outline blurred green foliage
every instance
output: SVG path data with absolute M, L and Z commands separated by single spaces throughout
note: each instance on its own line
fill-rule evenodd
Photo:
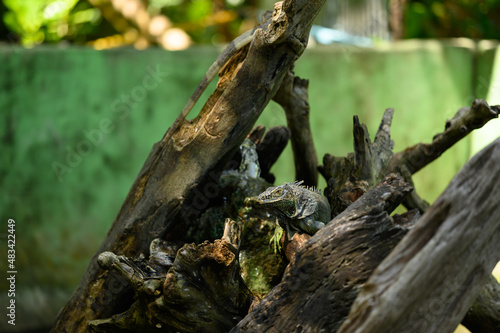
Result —
M 64 40 L 80 44 L 100 38 L 122 33 L 127 29 L 118 32 L 115 26 L 125 23 L 133 28 L 135 23 L 121 19 L 117 22 L 117 16 L 103 15 L 103 9 L 107 3 L 110 9 L 110 0 L 1 0 L 0 12 L 3 21 L 0 25 L 0 31 L 7 29 L 11 34 L 2 34 L 2 39 L 12 41 L 19 40 L 23 45 L 30 46 L 42 43 L 56 43 Z M 405 2 L 404 20 L 405 38 L 432 38 L 465 37 L 480 39 L 498 39 L 500 27 L 500 0 L 410 0 Z M 229 41 L 240 33 L 240 27 L 247 18 L 256 19 L 259 1 L 245 0 L 141 0 L 150 15 L 165 15 L 174 25 L 186 31 L 195 43 L 203 43 Z
M 123 15 L 115 8 L 109 0 L 1 0 L 0 15 L 2 19 L 0 26 L 0 31 L 6 28 L 9 33 L 0 34 L 0 39 L 12 42 L 18 40 L 25 46 L 31 46 L 42 43 L 54 43 L 65 41 L 80 44 L 100 38 L 122 33 L 129 27 L 137 28 L 132 20 L 124 19 Z M 236 0 L 138 0 L 146 6 L 148 12 L 151 16 L 160 15 L 165 15 L 174 25 L 182 28 L 190 35 L 195 42 L 202 42 L 223 41 L 234 38 L 240 33 L 239 28 L 246 16 L 245 12 L 254 12 L 246 9 L 252 8 L 254 1 Z M 103 10 L 115 10 L 118 15 L 104 15 Z
M 166 16 L 176 26 L 183 28 L 195 42 L 201 43 L 227 42 L 233 39 L 241 33 L 240 29 L 243 21 L 247 19 L 255 20 L 256 18 L 254 14 L 257 10 L 258 1 L 246 0 L 150 0 L 147 8 L 150 13 L 157 11 Z
M 14 35 L 24 46 L 30 46 L 44 42 L 49 43 L 58 42 L 64 40 L 83 43 L 101 30 L 107 31 L 106 24 L 103 25 L 101 13 L 88 2 L 79 0 L 26 0 L 22 1 L 14 0 L 3 0 L 6 11 L 3 15 L 3 20 L 6 27 L 10 30 L 11 34 L 8 39 L 12 41 Z
M 417 1 L 409 1 L 406 6 L 404 23 L 405 29 L 405 38 L 434 38 L 465 37 L 477 39 L 499 39 L 500 25 L 500 0 L 419 0 Z

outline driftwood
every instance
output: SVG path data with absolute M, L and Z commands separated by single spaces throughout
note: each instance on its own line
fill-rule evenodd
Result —
M 413 211 L 393 220 L 386 215 L 404 198 L 410 187 L 394 175 L 377 187 L 367 192 L 321 230 L 299 249 L 282 282 L 269 293 L 231 332 L 280 331 L 381 332 L 452 332 L 470 307 L 469 313 L 464 323 L 475 332 L 496 332 L 499 322 L 498 285 L 489 274 L 500 257 L 500 210 L 497 206 L 500 202 L 500 138 L 472 159 L 457 176 L 443 194 L 395 249 L 382 263 L 377 265 L 420 216 Z M 480 289 L 488 279 L 488 283 L 477 298 Z M 479 180 L 474 177 L 478 173 L 482 175 Z M 372 270 L 378 266 L 371 278 Z M 355 297 L 361 288 L 361 295 Z
M 357 332 L 452 332 L 469 309 L 500 257 L 500 138 L 470 159 L 444 192 L 429 209 L 397 247 L 379 266 L 365 285 L 352 307 L 349 316 L 338 333 Z
M 475 129 L 479 129 L 492 119 L 498 118 L 500 111 L 500 106 L 490 106 L 483 100 L 475 99 L 470 107 L 464 107 L 458 110 L 454 117 L 446 121 L 445 126 L 445 131 L 435 135 L 431 143 L 427 144 L 422 143 L 408 148 L 394 155 L 386 172 L 397 172 L 405 176 L 405 179 L 411 183 L 411 175 L 415 173 L 433 161 L 440 156 L 448 149 Z M 417 208 L 423 213 L 428 207 L 428 203 L 423 200 L 415 192 L 405 200 L 404 204 L 408 209 Z
M 399 240 L 406 231 L 402 226 L 411 226 L 420 215 L 413 211 L 395 219 L 384 219 L 382 212 L 373 209 L 366 198 L 395 200 L 395 202 L 403 202 L 405 195 L 398 195 L 396 200 L 389 192 L 384 194 L 370 188 L 387 172 L 393 156 L 391 151 L 393 144 L 390 138 L 390 124 L 392 119 L 393 109 L 387 109 L 373 143 L 371 141 L 366 126 L 359 123 L 357 117 L 354 118 L 355 153 L 340 160 L 342 162 L 333 165 L 334 167 L 341 166 L 344 177 L 338 182 L 335 194 L 341 204 L 348 207 L 324 228 L 297 250 L 297 260 L 291 259 L 291 263 L 283 280 L 264 300 L 253 308 L 252 312 L 232 330 L 232 332 L 270 330 L 270 331 L 289 331 L 299 329 L 304 331 L 319 331 L 320 330 L 335 332 L 343 322 L 357 294 L 374 269 L 398 242 L 388 235 L 384 235 L 385 243 L 377 240 L 377 237 L 370 235 L 370 227 L 377 232 L 389 229 L 388 234 L 395 233 L 397 236 L 391 235 Z M 474 122 L 478 126 L 497 115 L 498 107 L 490 107 L 483 101 L 475 101 L 469 112 L 459 112 L 461 119 L 471 119 L 470 115 L 478 118 L 487 117 L 483 123 Z M 495 309 L 494 298 L 478 298 L 476 308 L 482 308 L 481 305 L 489 305 L 489 309 Z M 478 325 L 478 318 L 483 318 L 485 311 L 479 310 L 469 318 Z M 444 147 L 457 138 L 449 133 L 453 133 L 449 126 L 445 134 L 448 138 Z M 485 113 L 475 113 L 477 106 L 483 106 L 483 110 L 494 111 Z M 366 218 L 367 226 L 352 217 Z M 353 241 L 349 237 L 359 237 L 367 243 Z M 341 226 L 347 230 L 346 234 L 334 230 Z M 391 225 L 402 232 L 398 234 L 386 226 Z M 338 223 L 350 215 L 349 224 Z M 378 217 L 367 218 L 364 215 L 368 212 Z M 370 256 L 368 249 L 379 256 Z M 472 290 L 471 297 L 476 295 Z M 405 322 L 406 318 L 398 318 Z M 334 236 L 327 237 L 333 232 Z M 487 314 L 494 319 L 494 315 Z
M 340 212 L 373 186 L 374 180 L 390 172 L 395 172 L 401 174 L 409 184 L 413 185 L 411 175 L 433 161 L 447 149 L 471 131 L 481 127 L 490 120 L 499 116 L 500 106 L 489 106 L 484 100 L 475 100 L 470 108 L 466 107 L 459 110 L 453 119 L 446 122 L 445 132 L 436 135 L 430 144 L 419 144 L 393 155 L 389 148 L 392 148 L 389 131 L 393 110 L 388 108 L 385 113 L 374 142 L 370 142 L 365 125 L 361 125 L 355 116 L 354 121 L 354 153 L 344 157 L 335 157 L 327 154 L 324 158 L 324 165 L 319 169 L 328 181 L 328 186 L 324 193 L 329 197 L 336 214 Z M 487 297 L 496 286 L 491 281 L 481 293 L 482 297 L 477 298 L 473 308 L 468 314 L 464 321 L 469 327 L 482 327 L 485 332 L 487 327 L 496 327 L 500 321 L 500 310 L 494 296 Z M 404 198 L 403 203 L 407 208 L 416 208 L 423 213 L 430 206 L 413 191 Z
M 241 146 L 241 163 L 238 170 L 227 170 L 221 175 L 219 185 L 221 196 L 225 197 L 223 206 L 212 205 L 196 222 L 198 226 L 194 232 L 187 234 L 196 239 L 204 239 L 212 237 L 208 230 L 216 229 L 222 216 L 233 216 L 238 222 L 226 218 L 221 239 L 217 239 L 212 243 L 204 240 L 198 245 L 193 243 L 184 245 L 156 239 L 151 243 L 148 259 L 143 254 L 134 259 L 108 252 L 101 253 L 98 258 L 99 265 L 109 273 L 117 272 L 125 279 L 134 292 L 134 302 L 128 310 L 109 318 L 92 320 L 89 324 L 91 329 L 96 332 L 156 332 L 160 329 L 164 332 L 225 332 L 232 328 L 248 311 L 252 300 L 257 303 L 260 294 L 266 293 L 279 282 L 284 270 L 283 259 L 271 251 L 268 242 L 276 224 L 265 219 L 252 218 L 252 210 L 243 206 L 244 198 L 259 194 L 271 184 L 258 177 L 258 157 L 255 144 L 248 140 Z M 242 236 L 243 225 L 245 230 Z
M 122 280 L 118 282 L 119 287 L 109 291 L 109 281 L 107 275 L 102 275 L 97 264 L 98 254 L 108 251 L 135 258 L 141 253 L 148 253 L 148 246 L 154 238 L 173 240 L 180 239 L 194 219 L 208 207 L 211 198 L 217 195 L 217 182 L 219 174 L 252 128 L 259 115 L 278 89 L 284 76 L 302 53 L 307 43 L 311 24 L 325 1 L 288 0 L 276 4 L 272 19 L 267 28 L 257 30 L 246 54 L 239 54 L 234 61 L 240 60 L 237 70 L 232 72 L 230 82 L 217 90 L 197 117 L 192 121 L 184 121 L 176 130 L 154 146 L 132 187 L 106 238 L 91 261 L 79 285 L 66 305 L 59 314 L 53 332 L 85 332 L 89 320 L 109 317 L 130 305 L 132 301 L 128 295 L 130 290 Z

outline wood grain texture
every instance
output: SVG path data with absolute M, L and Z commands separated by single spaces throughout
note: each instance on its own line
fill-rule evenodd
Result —
M 500 285 L 494 276 L 490 275 L 486 283 L 481 290 L 478 296 L 462 321 L 461 324 L 468 328 L 471 332 L 492 333 L 500 332 Z
M 60 313 L 52 332 L 86 332 L 88 320 L 110 317 L 131 305 L 130 290 L 123 281 L 115 281 L 116 286 L 110 288 L 110 278 L 100 270 L 97 264 L 97 255 L 105 251 L 136 258 L 141 253 L 147 254 L 150 242 L 155 238 L 174 240 L 182 239 L 183 235 L 192 221 L 209 206 L 210 200 L 218 194 L 217 183 L 219 174 L 252 128 L 262 111 L 277 91 L 284 76 L 304 50 L 312 23 L 325 1 L 288 0 L 277 3 L 271 22 L 266 30 L 257 30 L 245 56 L 235 71 L 231 72 L 232 78 L 223 89 L 219 89 L 193 121 L 185 120 L 165 139 L 155 144 L 130 191 L 106 238 L 91 261 L 80 283 L 70 299 Z
M 427 211 L 397 247 L 380 265 L 365 285 L 353 306 L 347 319 L 340 329 L 339 333 L 366 332 L 452 332 L 470 308 L 500 257 L 500 140 L 499 138 L 471 159 L 456 176 L 445 191 Z

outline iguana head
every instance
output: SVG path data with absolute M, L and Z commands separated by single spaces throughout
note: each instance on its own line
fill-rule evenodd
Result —
M 257 197 L 252 197 L 247 199 L 247 203 L 257 206 L 261 206 L 272 209 L 289 217 L 293 216 L 296 212 L 295 196 L 293 192 L 291 187 L 286 183 L 283 185 L 268 188 Z

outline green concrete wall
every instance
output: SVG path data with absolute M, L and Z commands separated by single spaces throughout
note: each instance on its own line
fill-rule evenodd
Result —
M 168 52 L 157 49 L 138 51 L 126 49 L 102 51 L 76 47 L 64 48 L 44 47 L 26 50 L 5 46 L 0 49 L 0 150 L 1 218 L 5 223 L 0 235 L 6 235 L 7 218 L 16 219 L 16 245 L 17 285 L 22 297 L 28 297 L 26 290 L 45 295 L 41 290 L 73 290 L 90 260 L 103 239 L 153 144 L 159 140 L 178 114 L 205 72 L 220 50 L 213 48 L 195 48 L 180 52 Z M 473 98 L 493 96 L 489 90 L 500 77 L 491 73 L 497 55 L 496 44 L 484 43 L 479 46 L 468 40 L 450 41 L 408 41 L 374 49 L 363 49 L 339 46 L 307 49 L 296 65 L 295 74 L 310 80 L 311 123 L 320 160 L 325 153 L 344 155 L 352 150 L 352 115 L 359 115 L 374 136 L 385 107 L 396 108 L 392 129 L 396 152 L 416 143 L 430 141 L 434 134 L 443 131 L 445 119 L 452 117 L 458 108 L 470 104 Z M 433 201 L 480 143 L 473 146 L 470 139 L 465 139 L 433 164 L 416 175 L 416 188 L 424 198 Z M 273 169 L 279 183 L 293 179 L 292 148 L 288 147 Z M 270 126 L 286 124 L 284 114 L 277 105 L 271 103 L 257 122 Z M 68 295 L 51 292 L 56 304 L 42 316 L 47 321 Z M 1 237 L 0 257 L 6 258 L 6 238 Z M 22 303 L 39 308 L 42 296 Z M 0 290 L 7 289 L 6 279 L 1 279 Z M 498 126 L 490 131 L 497 136 Z

